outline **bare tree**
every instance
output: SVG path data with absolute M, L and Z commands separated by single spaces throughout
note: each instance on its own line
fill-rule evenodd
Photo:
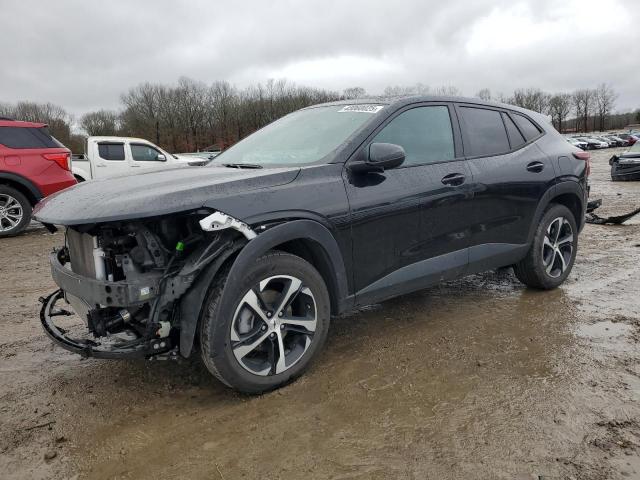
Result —
M 482 89 L 476 93 L 476 97 L 480 98 L 481 100 L 488 101 L 492 100 L 491 90 L 488 88 L 484 88 Z
M 441 86 L 437 88 L 436 88 L 434 92 L 435 95 L 440 96 L 460 96 L 461 92 L 457 87 L 453 86 Z
M 421 83 L 419 83 L 409 86 L 389 86 L 385 88 L 384 92 L 384 96 L 393 97 L 397 96 L 416 95 L 427 95 L 432 92 L 429 86 Z
M 361 87 L 349 87 L 351 88 L 346 88 L 343 92 L 343 97 L 346 99 L 355 99 L 362 98 L 367 96 L 367 93 L 365 89 Z
M 564 123 L 571 111 L 572 103 L 572 95 L 564 93 L 560 93 L 551 96 L 549 99 L 548 112 L 551 116 L 554 123 L 557 127 L 558 131 L 562 133 Z
M 517 106 L 542 113 L 546 113 L 549 103 L 550 95 L 537 88 L 528 88 L 526 89 L 521 89 L 515 90 L 513 96 L 509 102 Z
M 594 90 L 595 106 L 599 119 L 599 130 L 601 131 L 605 130 L 605 126 L 606 120 L 612 111 L 617 98 L 617 94 L 610 85 L 602 83 Z
M 572 101 L 576 116 L 576 130 L 589 131 L 588 121 L 590 112 L 594 102 L 594 91 L 590 89 L 580 89 L 572 93 Z
M 99 110 L 94 112 L 90 112 L 82 116 L 80 120 L 80 127 L 90 136 L 100 136 L 119 135 L 120 119 L 118 112 L 107 110 Z

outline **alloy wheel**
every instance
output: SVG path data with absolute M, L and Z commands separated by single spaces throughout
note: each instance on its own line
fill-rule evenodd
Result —
M 566 271 L 570 264 L 573 252 L 574 244 L 574 237 L 572 228 L 570 223 L 565 217 L 557 217 L 549 224 L 543 241 L 542 252 L 542 260 L 545 271 L 551 278 L 557 278 L 562 275 Z
M 256 375 L 266 376 L 279 374 L 289 369 L 302 358 L 312 343 L 317 323 L 317 309 L 315 299 L 310 289 L 298 278 L 286 275 L 277 275 L 262 280 L 243 296 L 235 312 L 231 327 L 231 348 L 236 359 L 244 369 Z
M 23 210 L 22 206 L 13 196 L 6 194 L 0 194 L 0 232 L 7 232 L 16 228 L 21 222 L 23 218 Z

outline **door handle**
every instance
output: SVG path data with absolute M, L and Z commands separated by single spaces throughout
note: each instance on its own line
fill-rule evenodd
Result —
M 465 182 L 466 178 L 464 174 L 458 173 L 453 173 L 447 175 L 441 179 L 441 182 L 445 185 L 453 186 L 457 186 L 461 185 Z
M 106 167 L 106 164 L 103 164 L 100 163 L 96 164 L 96 168 L 97 167 L 103 168 Z
M 140 168 L 140 165 L 130 165 L 130 168 Z
M 527 170 L 531 172 L 538 173 L 542 172 L 544 168 L 544 163 L 543 163 L 539 161 L 535 161 L 530 163 L 529 163 L 526 168 Z

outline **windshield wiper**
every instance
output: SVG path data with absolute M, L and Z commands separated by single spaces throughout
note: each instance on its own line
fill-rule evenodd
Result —
M 228 168 L 251 169 L 262 169 L 263 167 L 264 166 L 258 164 L 242 163 L 226 163 L 221 165 Z

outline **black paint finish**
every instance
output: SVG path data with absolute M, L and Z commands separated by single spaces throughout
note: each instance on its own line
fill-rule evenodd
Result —
M 280 168 L 244 169 L 217 167 L 189 167 L 84 183 L 45 199 L 35 210 L 35 218 L 43 223 L 69 226 L 148 218 L 205 208 L 224 212 L 251 225 L 260 235 L 249 242 L 238 258 L 245 262 L 251 260 L 252 242 L 260 253 L 259 243 L 272 248 L 297 238 L 314 242 L 323 250 L 333 271 L 335 313 L 355 305 L 377 301 L 469 273 L 511 264 L 525 256 L 536 223 L 550 202 L 573 203 L 579 214 L 586 204 L 586 163 L 571 156 L 577 149 L 568 144 L 551 126 L 546 118 L 527 110 L 469 99 L 438 97 L 404 98 L 394 102 L 378 99 L 352 101 L 341 104 L 374 104 L 384 106 L 321 164 Z M 429 105 L 447 105 L 451 113 L 456 158 L 422 165 L 401 165 L 397 168 L 366 172 L 351 170 L 349 164 L 361 161 L 376 133 L 395 115 L 410 108 Z M 465 155 L 465 132 L 456 112 L 461 104 L 492 108 L 503 113 L 518 112 L 533 120 L 541 129 L 540 136 L 499 155 L 471 157 Z M 260 225 L 276 221 L 280 225 L 261 234 Z

